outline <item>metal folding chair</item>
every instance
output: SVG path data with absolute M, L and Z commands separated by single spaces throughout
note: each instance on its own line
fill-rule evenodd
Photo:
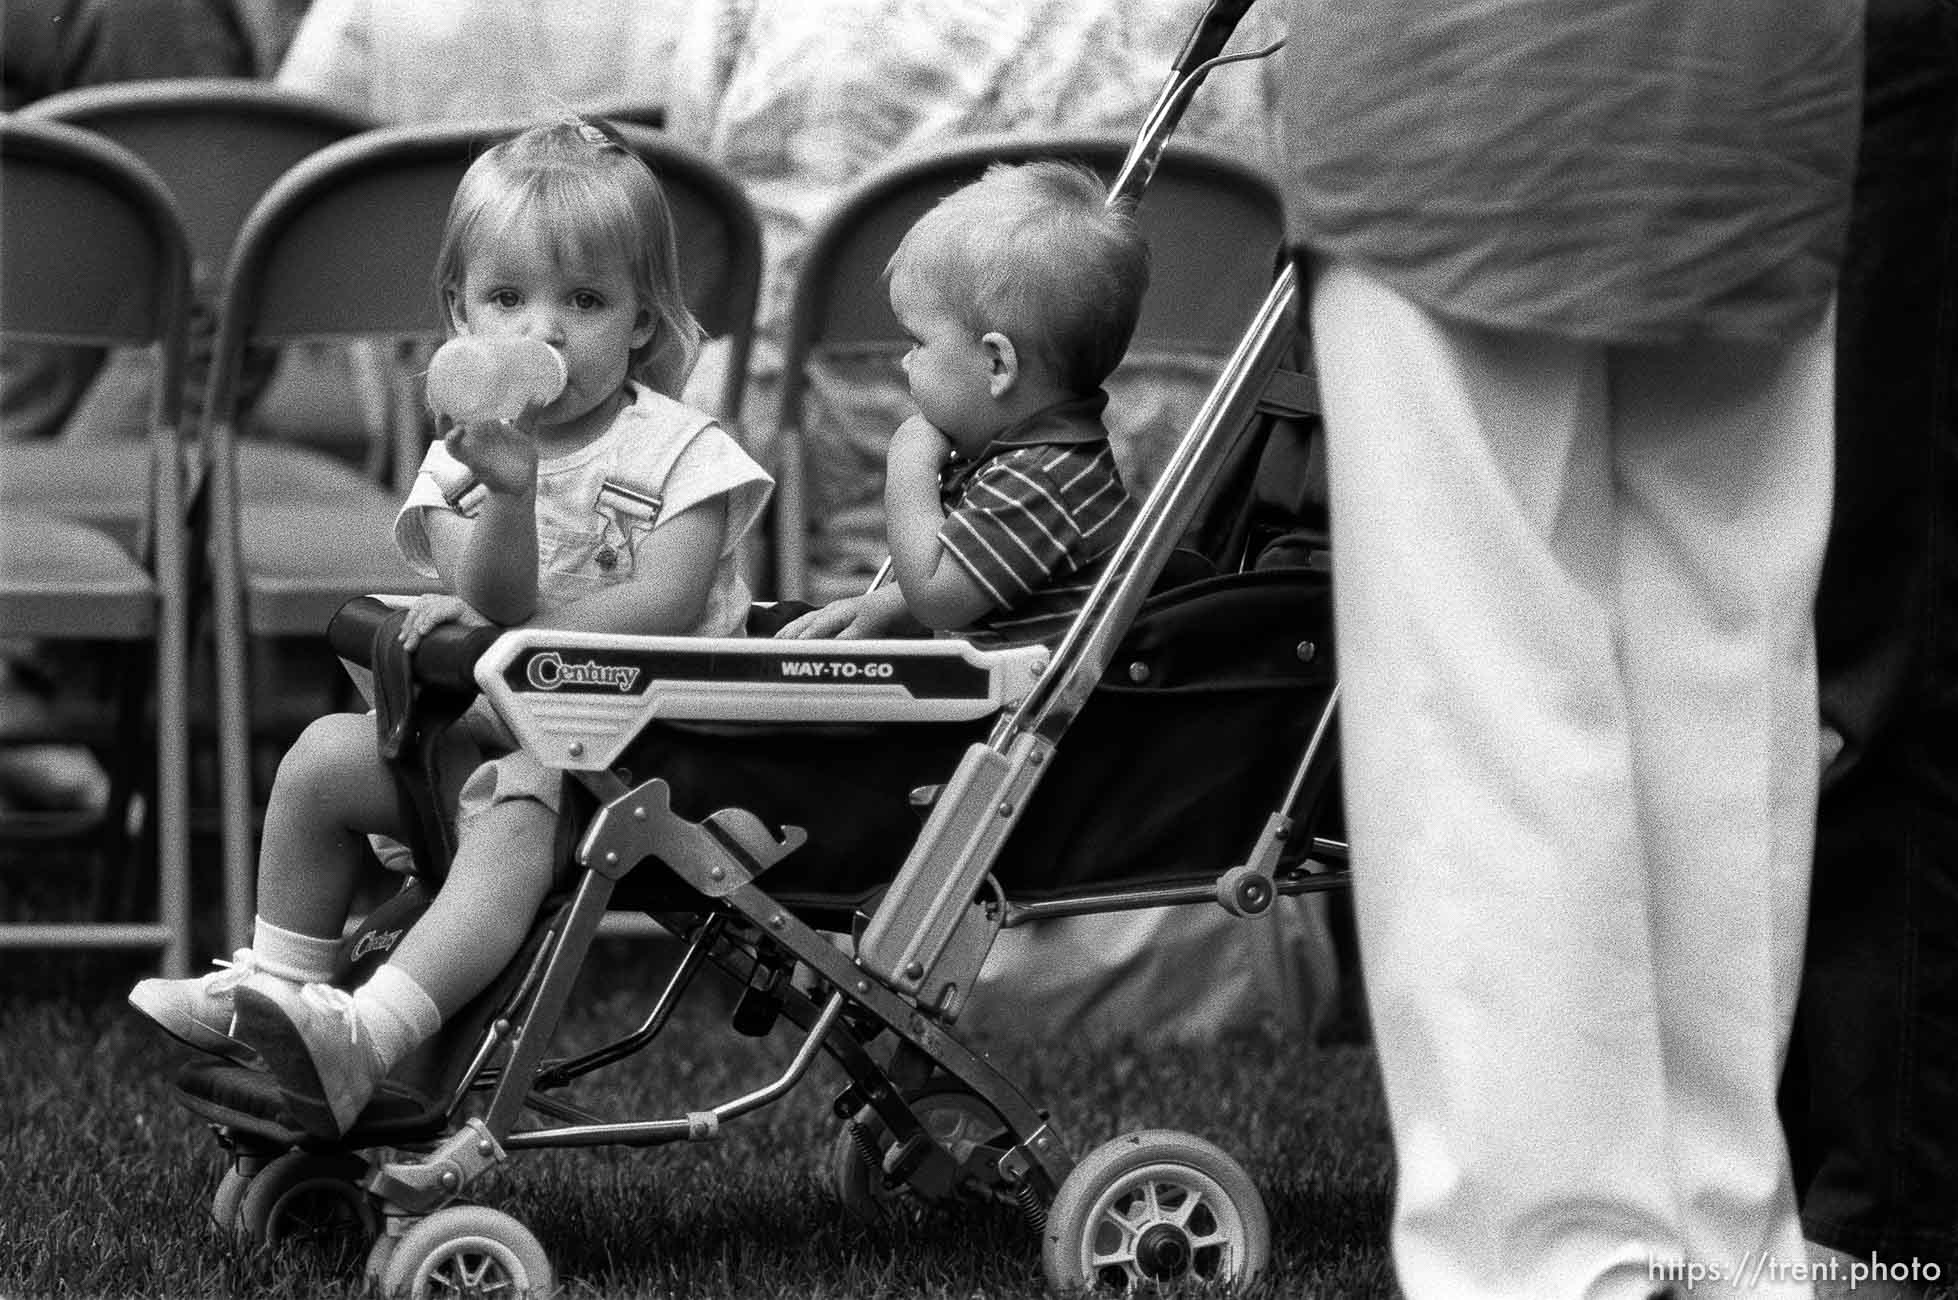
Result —
M 372 123 L 336 104 L 248 78 L 209 77 L 119 82 L 69 89 L 24 107 L 22 116 L 65 122 L 104 137 L 134 153 L 152 168 L 177 202 L 192 249 L 193 310 L 186 401 L 201 397 L 205 377 L 195 360 L 199 339 L 209 334 L 225 264 L 246 216 L 280 174 L 318 149 L 367 129 Z M 0 488 L 0 504 L 54 511 L 132 537 L 140 524 L 148 477 L 141 446 L 105 436 L 88 436 L 84 445 L 50 442 L 19 449 Z M 290 443 L 250 437 L 236 447 L 240 481 L 248 500 L 284 501 L 299 496 L 333 499 L 372 498 L 381 491 L 374 476 L 336 456 Z M 381 454 L 369 459 L 385 465 L 386 414 L 373 399 L 381 393 L 371 380 L 360 422 Z
M 1011 135 L 974 137 L 898 158 L 862 178 L 839 200 L 812 237 L 794 290 L 780 404 L 779 469 L 774 521 L 778 595 L 798 599 L 808 596 L 807 422 L 811 366 L 829 356 L 899 355 L 908 344 L 889 307 L 882 271 L 909 226 L 941 197 L 978 176 L 990 163 L 1059 158 L 1081 161 L 1113 180 L 1134 143 L 1128 136 Z M 1248 302 L 1256 302 L 1270 282 L 1283 237 L 1283 201 L 1273 181 L 1244 162 L 1205 146 L 1171 142 L 1162 152 L 1137 216 L 1152 245 L 1152 279 L 1130 352 L 1173 353 L 1222 362 L 1245 327 Z
M 157 947 L 166 975 L 188 973 L 190 937 L 188 850 L 187 604 L 180 440 L 181 395 L 190 291 L 191 251 L 176 207 L 160 179 L 132 154 L 89 133 L 63 124 L 0 117 L 0 331 L 8 340 L 152 348 L 158 361 L 143 458 L 145 527 L 132 552 L 111 536 L 75 519 L 10 503 L 0 517 L 0 624 L 11 638 L 121 643 L 135 659 L 150 650 L 152 671 L 127 673 L 111 733 L 93 738 L 99 746 L 154 744 L 154 764 L 141 764 L 155 799 L 147 814 L 156 854 L 158 920 L 152 923 L 16 923 L 0 925 L 0 947 Z M 0 478 L 11 478 L 17 445 L 0 446 Z M 110 808 L 111 841 L 118 840 L 128 808 Z
M 396 502 L 358 513 L 314 502 L 271 507 L 241 501 L 235 448 L 239 374 L 246 348 L 328 339 L 438 339 L 445 330 L 432 277 L 443 223 L 457 184 L 474 155 L 524 124 L 480 123 L 388 127 L 328 147 L 283 175 L 249 217 L 228 268 L 206 417 L 213 498 L 212 560 L 217 670 L 221 802 L 229 944 L 243 944 L 251 929 L 255 871 L 253 739 L 247 650 L 258 638 L 322 636 L 333 613 L 354 594 L 425 592 L 428 582 L 409 571 L 391 542 Z M 759 222 L 744 193 L 716 164 L 647 128 L 620 123 L 621 132 L 661 178 L 674 211 L 687 300 L 710 335 L 729 340 L 730 355 L 717 415 L 730 424 L 738 418 L 752 336 L 761 265 Z

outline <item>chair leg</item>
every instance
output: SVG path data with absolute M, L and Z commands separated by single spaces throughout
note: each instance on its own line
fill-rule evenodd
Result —
M 249 674 L 247 652 L 238 631 L 227 635 L 220 617 L 216 659 L 217 677 L 220 832 L 223 865 L 225 918 L 223 947 L 228 951 L 249 943 L 255 886 L 255 854 L 253 818 L 254 771 L 248 696 Z
M 155 659 L 155 805 L 150 813 L 156 848 L 159 922 L 164 930 L 162 969 L 166 978 L 183 978 L 190 970 L 192 938 L 191 881 L 189 859 L 190 812 L 189 633 L 190 614 L 188 540 L 184 527 L 158 527 L 154 533 L 155 567 L 159 592 Z M 173 444 L 167 453 L 171 464 L 157 473 L 156 519 L 178 521 L 185 518 L 183 496 L 185 485 L 181 460 Z
M 183 978 L 189 974 L 193 959 L 193 916 L 190 862 L 190 764 L 187 711 L 180 702 L 173 706 L 160 706 L 157 728 L 157 762 L 153 786 L 155 803 L 149 815 L 150 838 L 156 855 L 158 920 L 165 932 L 161 965 L 165 978 Z
M 88 914 L 99 919 L 134 917 L 145 913 L 160 903 L 145 875 L 150 853 L 157 851 L 155 804 L 155 754 L 119 741 L 124 737 L 148 734 L 143 719 L 152 699 L 151 685 L 156 658 L 152 647 L 139 643 L 119 643 L 107 659 L 108 692 L 115 700 L 112 716 L 116 734 L 91 747 L 109 778 L 109 791 L 101 821 L 94 832 L 96 872 Z
M 217 723 L 218 777 L 224 906 L 223 949 L 228 952 L 249 944 L 254 910 L 256 853 L 253 829 L 253 759 L 249 690 L 249 628 L 246 614 L 237 485 L 231 465 L 221 456 L 211 468 L 211 611 Z
M 398 475 L 395 447 L 392 380 L 388 346 L 357 339 L 347 346 L 347 360 L 368 443 L 362 466 L 364 472 L 377 481 L 391 483 Z

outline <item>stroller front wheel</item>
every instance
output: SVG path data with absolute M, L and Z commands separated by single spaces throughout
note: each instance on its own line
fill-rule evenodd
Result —
M 507 1296 L 543 1300 L 555 1293 L 555 1278 L 547 1255 L 534 1235 L 509 1214 L 481 1205 L 450 1205 L 418 1221 L 388 1249 L 376 1248 L 369 1258 L 367 1279 L 381 1294 L 396 1300 L 445 1300 L 450 1297 Z
M 1145 1130 L 1118 1138 L 1092 1151 L 1066 1178 L 1048 1211 L 1042 1261 L 1050 1286 L 1064 1294 L 1101 1287 L 1123 1294 L 1173 1290 L 1189 1283 L 1243 1287 L 1266 1267 L 1270 1249 L 1269 1217 L 1257 1188 L 1240 1165 L 1211 1142 L 1170 1130 Z

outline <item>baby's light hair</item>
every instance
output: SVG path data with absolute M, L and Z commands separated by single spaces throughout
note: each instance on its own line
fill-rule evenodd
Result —
M 1010 338 L 1021 355 L 1044 365 L 1067 390 L 1083 394 L 1098 387 L 1121 361 L 1134 331 L 1149 278 L 1149 248 L 1135 221 L 1132 201 L 1109 204 L 1107 186 L 1091 168 L 1072 162 L 1043 160 L 1022 164 L 994 164 L 980 178 L 945 197 L 910 228 L 886 267 L 885 278 L 930 286 L 943 306 L 976 334 L 997 330 Z
M 436 265 L 436 285 L 448 319 L 453 298 L 461 293 L 470 254 L 486 239 L 494 239 L 520 221 L 536 221 L 555 235 L 561 259 L 573 263 L 614 252 L 626 258 L 635 289 L 656 324 L 651 339 L 632 353 L 629 375 L 664 394 L 677 397 L 697 358 L 703 331 L 684 301 L 672 215 L 659 179 L 610 124 L 594 118 L 534 126 L 482 153 L 467 170 L 452 201 Z

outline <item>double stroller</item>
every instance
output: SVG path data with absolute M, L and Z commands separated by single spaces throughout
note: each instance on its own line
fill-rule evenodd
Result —
M 1315 420 L 1309 383 L 1294 366 L 1296 277 L 1284 267 L 1084 608 L 1057 648 L 980 649 L 959 640 L 794 641 L 650 637 L 446 626 L 405 657 L 394 636 L 400 612 L 370 597 L 349 602 L 329 629 L 336 652 L 371 671 L 381 750 L 394 761 L 419 876 L 343 942 L 346 983 L 366 978 L 438 884 L 453 844 L 435 792 L 444 732 L 480 695 L 538 761 L 565 774 L 563 846 L 576 883 L 544 907 L 523 950 L 502 977 L 389 1079 L 343 1139 L 323 1145 L 289 1121 L 269 1075 L 213 1059 L 186 1066 L 175 1084 L 181 1104 L 212 1126 L 230 1161 L 212 1208 L 218 1224 L 261 1243 L 322 1212 L 372 1235 L 366 1274 L 385 1294 L 550 1293 L 554 1274 L 542 1243 L 510 1214 L 465 1200 L 476 1181 L 526 1149 L 700 1141 L 788 1094 L 826 1052 L 849 1081 L 832 1107 L 841 1123 L 831 1161 L 838 1199 L 868 1217 L 888 1198 L 1013 1200 L 1041 1237 L 1044 1274 L 1055 1289 L 1155 1290 L 1191 1281 L 1243 1285 L 1269 1258 L 1269 1221 L 1255 1185 L 1231 1156 L 1196 1136 L 1152 1128 L 1078 1155 L 1049 1114 L 958 1035 L 958 1020 L 998 931 L 1040 919 L 1175 904 L 1207 904 L 1255 917 L 1281 896 L 1343 885 L 1332 740 L 1336 695 L 1327 550 L 1309 472 Z M 651 1046 L 709 966 L 744 988 L 732 1012 L 739 1029 L 801 1036 L 783 1072 L 742 1095 L 644 1119 L 603 1118 L 565 1097 L 567 1086 Z M 644 912 L 680 940 L 682 955 L 640 1025 L 591 1051 L 553 1058 L 550 1043 L 608 910 Z M 1178 63 L 1186 99 L 1228 37 L 1233 20 L 1209 15 Z M 1145 184 L 1151 147 L 1172 127 L 1179 100 L 1167 91 L 1116 190 Z

